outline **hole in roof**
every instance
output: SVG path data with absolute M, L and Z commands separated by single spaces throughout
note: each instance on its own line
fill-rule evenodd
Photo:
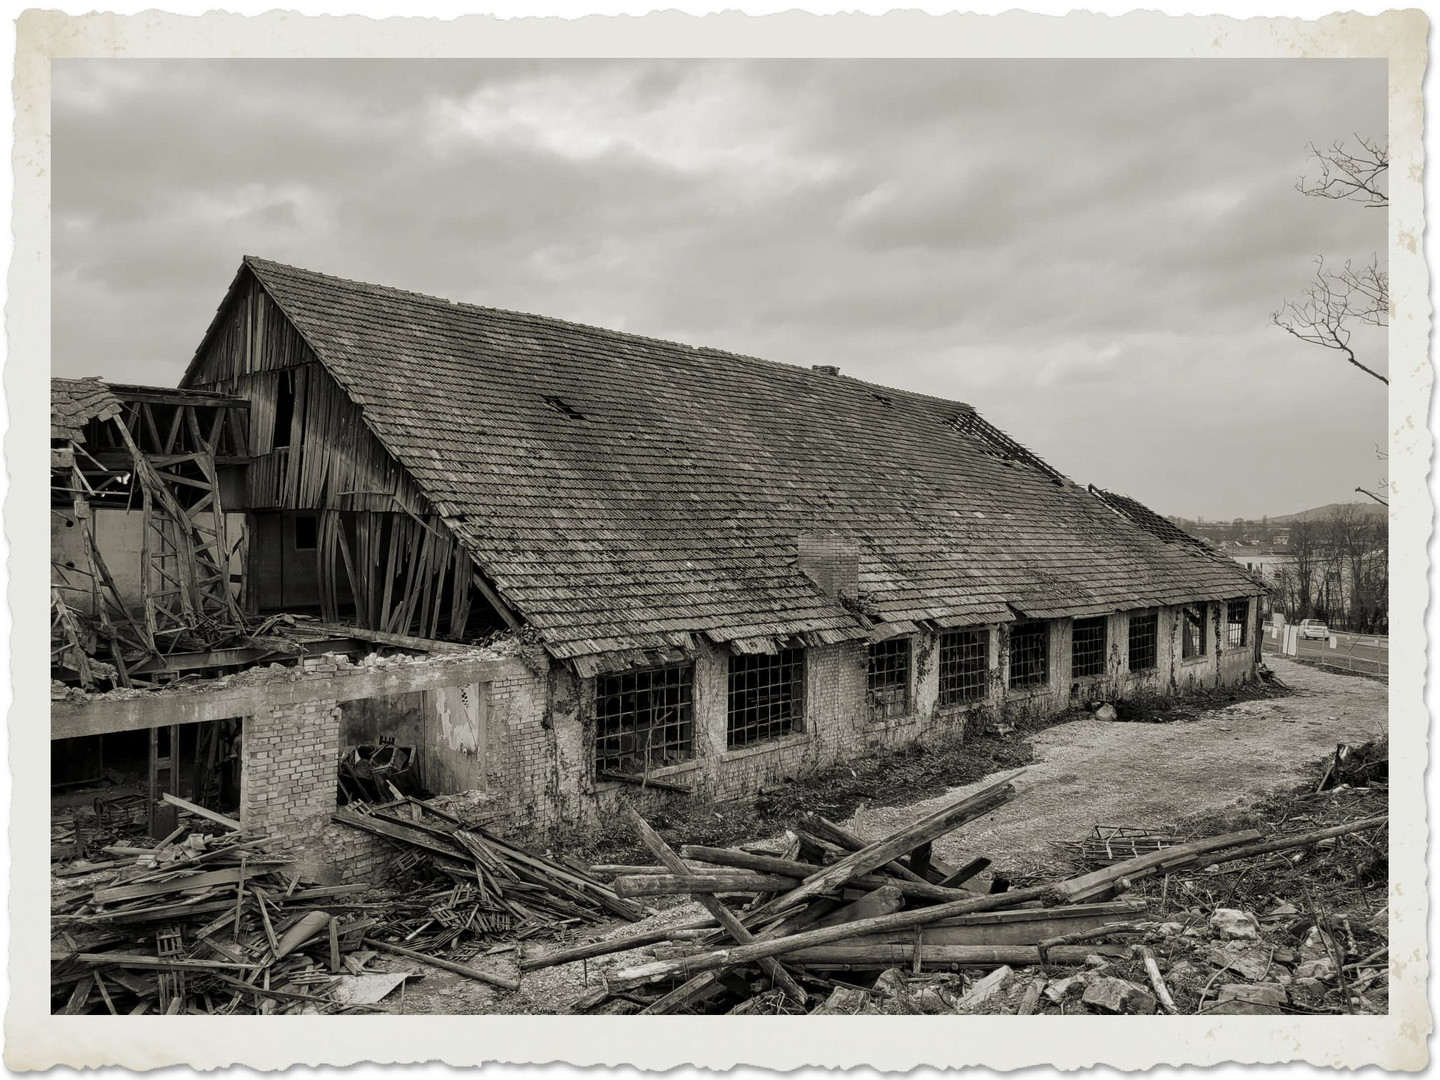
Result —
M 871 397 L 878 402 L 887 406 L 893 406 L 894 402 L 890 397 L 878 393 L 872 392 Z
M 557 396 L 545 395 L 543 399 L 551 408 L 574 420 L 586 420 L 587 417 L 562 399 Z

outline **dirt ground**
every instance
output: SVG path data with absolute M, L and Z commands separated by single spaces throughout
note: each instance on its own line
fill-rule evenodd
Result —
M 1198 719 L 1162 724 L 1131 724 L 1084 719 L 1050 728 L 1031 737 L 1036 759 L 1017 780 L 1020 796 L 994 813 L 935 843 L 935 855 L 954 865 L 982 855 L 993 860 L 997 869 L 1023 870 L 1051 855 L 1050 841 L 1083 839 L 1094 825 L 1165 826 L 1191 814 L 1236 804 L 1297 780 L 1313 760 L 1334 749 L 1337 742 L 1364 742 L 1388 731 L 1388 685 L 1267 656 L 1267 663 L 1296 693 L 1290 697 L 1247 701 L 1205 712 Z M 883 835 L 993 782 L 998 776 L 908 806 L 861 809 L 848 824 L 864 837 Z
M 995 870 L 1011 874 L 1031 871 L 1054 859 L 1051 841 L 1082 839 L 1096 825 L 1166 826 L 1195 813 L 1246 803 L 1265 792 L 1297 781 L 1314 761 L 1342 742 L 1358 743 L 1384 735 L 1388 729 L 1388 684 L 1266 657 L 1274 672 L 1297 692 L 1293 696 L 1240 702 L 1173 723 L 1122 723 L 1082 719 L 1048 728 L 1030 737 L 1036 756 L 1017 782 L 1022 794 L 994 813 L 935 843 L 935 856 L 954 865 L 982 855 L 993 860 Z M 507 994 L 455 975 L 426 968 L 424 978 L 384 1003 L 385 1011 L 419 1013 L 540 1013 L 568 1011 L 569 1003 L 600 986 L 603 971 L 637 962 L 636 952 L 526 973 L 519 993 Z M 846 824 L 866 837 L 881 836 L 1003 777 L 1003 773 L 904 806 L 860 808 Z M 603 935 L 625 935 L 704 914 L 695 904 L 673 906 L 640 925 L 618 923 Z M 382 966 L 399 971 L 412 965 L 385 962 Z M 526 948 L 538 952 L 547 946 L 537 943 Z

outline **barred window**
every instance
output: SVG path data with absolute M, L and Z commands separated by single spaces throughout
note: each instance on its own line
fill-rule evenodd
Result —
M 1207 649 L 1206 639 L 1207 619 L 1207 609 L 1205 605 L 1186 605 L 1182 610 L 1182 658 L 1187 659 L 1205 656 Z
M 1157 666 L 1158 618 L 1158 611 L 1152 609 L 1148 611 L 1132 612 L 1129 617 L 1128 642 L 1128 666 L 1131 671 L 1151 670 Z
M 939 704 L 943 707 L 984 698 L 987 692 L 989 631 L 984 628 L 950 631 L 941 634 L 939 646 Z
M 910 663 L 911 639 L 901 637 L 871 644 L 869 648 L 867 674 L 867 704 L 870 720 L 879 721 L 905 715 L 910 709 Z
M 1249 604 L 1248 598 L 1240 598 L 1227 601 L 1226 609 L 1227 625 L 1227 643 L 1234 646 L 1243 647 L 1247 644 L 1248 638 Z
M 1015 688 L 1045 684 L 1048 680 L 1048 624 L 1041 622 L 1014 623 L 1010 631 L 1009 686 Z
M 675 764 L 693 757 L 693 665 L 685 664 L 596 677 L 596 773 L 614 772 L 634 774 L 653 768 Z
M 727 731 L 727 747 L 733 749 L 786 735 L 802 728 L 804 701 L 804 652 L 798 649 L 790 649 L 775 655 L 747 655 L 730 657 L 729 668 Z
M 1074 620 L 1072 631 L 1072 653 L 1071 674 L 1072 678 L 1104 675 L 1106 667 L 1107 631 L 1107 618 L 1099 617 Z

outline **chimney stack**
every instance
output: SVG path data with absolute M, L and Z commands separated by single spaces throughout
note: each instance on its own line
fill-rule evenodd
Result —
M 830 533 L 820 534 L 804 533 L 797 536 L 797 567 L 831 598 L 846 597 L 853 599 L 858 596 L 858 541 Z

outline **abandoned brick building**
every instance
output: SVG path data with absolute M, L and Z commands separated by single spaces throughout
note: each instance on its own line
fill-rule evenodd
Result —
M 232 754 L 238 773 L 224 786 L 244 823 L 277 827 L 342 869 L 372 837 L 325 825 L 337 799 L 337 758 L 358 743 L 414 746 L 417 782 L 431 794 L 465 793 L 520 829 L 596 821 L 622 792 L 653 798 L 734 798 L 827 763 L 1016 712 L 1054 712 L 1077 702 L 1240 682 L 1256 673 L 1260 584 L 1135 501 L 1074 483 L 988 423 L 970 406 L 854 380 L 825 365 L 810 369 L 438 299 L 245 258 L 177 390 L 55 380 L 52 455 L 55 581 L 53 738 L 68 740 L 54 767 L 82 778 L 99 742 L 126 739 L 148 768 L 150 802 L 163 790 L 215 795 L 184 763 Z

